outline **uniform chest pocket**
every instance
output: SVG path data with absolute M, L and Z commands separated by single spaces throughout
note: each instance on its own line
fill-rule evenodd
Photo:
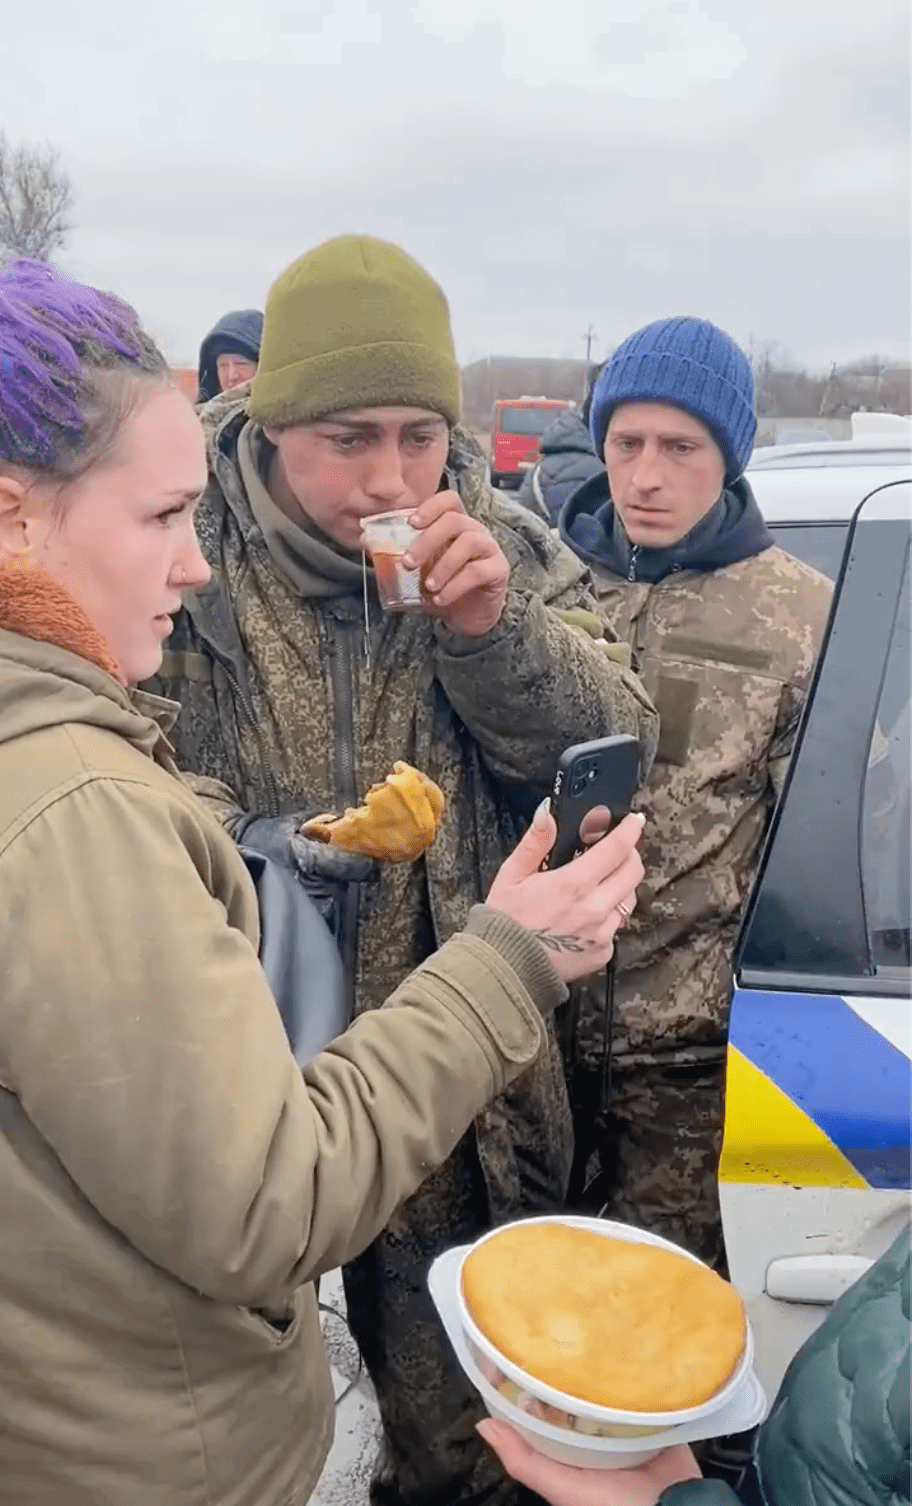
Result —
M 694 715 L 700 691 L 698 678 L 687 678 L 683 666 L 679 675 L 670 672 L 658 673 L 652 697 L 659 715 L 659 735 L 656 754 L 656 762 L 679 766 L 685 765 L 691 747 Z
M 720 776 L 764 754 L 773 734 L 781 691 L 780 681 L 771 673 L 772 657 L 766 651 L 748 646 L 714 643 L 680 635 L 667 635 L 651 665 L 644 665 L 644 675 L 661 719 L 656 761 L 681 768 L 697 753 L 717 762 Z

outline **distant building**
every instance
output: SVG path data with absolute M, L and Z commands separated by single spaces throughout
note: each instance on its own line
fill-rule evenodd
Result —
M 486 430 L 490 427 L 495 400 L 499 399 L 539 397 L 580 403 L 584 396 L 588 368 L 586 360 L 492 356 L 472 363 L 462 369 L 463 409 L 465 420 L 471 426 Z

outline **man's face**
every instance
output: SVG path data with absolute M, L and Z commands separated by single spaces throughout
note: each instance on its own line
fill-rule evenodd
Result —
M 224 392 L 250 381 L 256 374 L 257 364 L 244 356 L 234 353 L 224 353 L 217 356 L 216 369 L 220 392 Z
M 265 428 L 266 437 L 276 446 L 278 462 L 273 487 L 274 499 L 292 518 L 296 508 L 339 545 L 353 551 L 360 547 L 362 518 L 381 512 L 416 508 L 437 491 L 445 467 L 449 443 L 448 425 L 442 416 L 419 408 L 379 407 L 347 411 L 317 421 L 281 429 Z
M 723 489 L 725 465 L 721 451 L 704 425 L 677 407 L 653 402 L 622 403 L 611 415 L 605 441 L 604 454 L 611 496 L 631 544 L 659 548 L 671 547 L 685 537 L 716 503 Z

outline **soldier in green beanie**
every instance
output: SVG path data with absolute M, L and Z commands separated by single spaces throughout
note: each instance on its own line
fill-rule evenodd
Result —
M 461 926 L 519 835 L 530 804 L 550 789 L 559 755 L 569 743 L 621 731 L 641 738 L 645 777 L 656 742 L 656 714 L 638 682 L 604 643 L 562 619 L 563 612 L 594 610 L 586 567 L 538 521 L 491 489 L 483 454 L 459 425 L 459 375 L 445 296 L 428 274 L 397 247 L 366 237 L 345 236 L 309 251 L 280 276 L 268 296 L 259 369 L 250 387 L 222 395 L 202 411 L 209 444 L 210 480 L 196 517 L 201 543 L 213 572 L 211 584 L 186 599 L 154 688 L 183 704 L 173 736 L 180 765 L 230 786 L 245 816 L 220 808 L 235 833 L 266 832 L 273 855 L 294 866 L 299 822 L 309 814 L 352 806 L 402 758 L 428 774 L 445 793 L 448 811 L 435 843 L 417 863 L 376 864 L 344 886 L 342 944 L 354 1014 L 378 1007 L 401 980 Z M 512 1506 L 522 1495 L 501 1473 L 473 1431 L 481 1407 L 449 1349 L 426 1292 L 426 1272 L 436 1254 L 510 1218 L 553 1210 L 564 1198 L 571 1157 L 570 1114 L 556 1041 L 533 1069 L 483 1113 L 451 1157 L 395 1215 L 385 1233 L 345 1272 L 349 1317 L 378 1393 L 384 1431 L 384 1455 L 371 1492 L 375 1504 Z M 384 614 L 360 550 L 362 518 L 393 509 L 408 509 L 419 535 L 412 552 L 428 578 L 424 612 Z M 401 1062 L 402 1093 L 409 1094 L 409 1062 Z

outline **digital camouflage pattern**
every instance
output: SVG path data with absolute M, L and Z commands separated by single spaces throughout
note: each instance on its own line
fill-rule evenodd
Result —
M 660 712 L 659 746 L 650 779 L 633 803 L 647 818 L 641 852 L 646 872 L 634 917 L 617 942 L 612 1052 L 617 1093 L 642 1068 L 650 1085 L 635 1115 L 617 1107 L 631 1125 L 603 1142 L 614 1201 L 635 1222 L 663 1221 L 654 1195 L 664 1176 L 666 1205 L 689 1195 L 681 1172 L 716 1166 L 721 1118 L 731 959 L 736 933 L 777 795 L 781 789 L 829 609 L 832 583 L 776 546 L 737 563 L 711 572 L 681 571 L 652 584 L 633 582 L 594 566 L 595 589 L 604 618 L 631 650 L 632 663 Z M 601 1079 L 605 1042 L 605 980 L 593 979 L 584 987 L 577 1029 L 574 1097 L 579 1136 L 588 1134 L 579 1105 L 585 1100 L 591 1117 L 595 1078 Z M 646 1134 L 638 1110 L 655 1118 L 660 1101 L 670 1121 L 675 1118 L 681 1068 L 695 1069 L 697 1076 L 685 1095 L 693 1104 L 694 1126 L 676 1152 L 653 1125 Z M 696 1225 L 686 1243 L 702 1245 L 719 1213 L 715 1180 L 700 1170 L 704 1213 L 689 1212 Z M 649 1159 L 661 1150 L 666 1172 Z M 709 1077 L 698 1085 L 701 1062 Z
M 535 803 L 550 789 L 560 752 L 571 743 L 617 731 L 640 737 L 647 770 L 655 748 L 656 715 L 635 677 L 602 645 L 560 619 L 563 611 L 594 609 L 587 568 L 537 520 L 490 489 L 483 457 L 472 439 L 454 430 L 448 467 L 468 511 L 484 519 L 511 563 L 511 583 L 502 621 L 484 640 L 459 639 L 424 616 L 383 614 L 370 578 L 368 655 L 360 567 L 337 555 L 331 581 L 316 566 L 327 544 L 300 531 L 299 578 L 311 564 L 309 583 L 296 591 L 276 564 L 252 512 L 241 468 L 245 454 L 265 463 L 262 438 L 246 418 L 243 391 L 218 398 L 202 413 L 210 447 L 211 480 L 198 511 L 198 529 L 214 580 L 192 598 L 176 623 L 155 689 L 183 704 L 173 737 L 181 766 L 227 785 L 246 810 L 270 814 L 340 809 L 355 802 L 401 758 L 426 772 L 444 790 L 448 812 L 434 846 L 417 865 L 386 865 L 361 888 L 351 961 L 357 1011 L 379 1007 L 401 979 L 465 922 L 470 906 L 484 896 Z M 479 1116 L 470 1144 L 399 1211 L 393 1225 L 347 1277 L 355 1332 L 372 1361 L 396 1479 L 408 1468 L 409 1503 L 517 1499 L 471 1428 L 481 1411 L 432 1312 L 423 1284 L 429 1262 L 440 1251 L 510 1217 L 554 1209 L 564 1197 L 571 1156 L 571 1122 L 560 1052 L 553 1050 Z
M 603 1071 L 579 1067 L 574 1076 L 573 1106 L 577 1129 L 577 1156 L 586 1184 L 572 1202 L 581 1211 L 644 1227 L 687 1248 L 719 1271 L 726 1270 L 717 1177 L 723 1130 L 725 1059 L 692 1059 L 681 1049 L 672 1061 L 651 1064 L 619 1058 L 612 1061 L 606 1106 L 602 1108 Z
M 420 1191 L 397 1210 L 382 1236 L 344 1271 L 348 1316 L 376 1390 L 384 1435 L 381 1461 L 370 1495 L 376 1506 L 434 1506 L 438 1502 L 515 1503 L 524 1498 L 486 1449 L 479 1450 L 475 1425 L 482 1413 L 477 1392 L 450 1353 L 426 1285 L 426 1270 L 442 1248 L 471 1242 L 479 1235 L 487 1196 L 474 1133 L 468 1134 L 443 1166 L 432 1172 Z M 558 1199 L 538 1205 L 537 1211 L 552 1211 Z

